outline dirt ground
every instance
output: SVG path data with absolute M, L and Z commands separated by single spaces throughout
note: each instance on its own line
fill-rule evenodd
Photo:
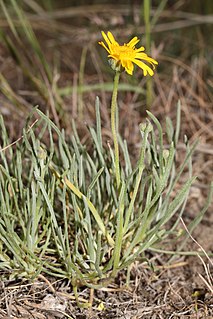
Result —
M 164 257 L 156 254 L 152 258 L 157 265 L 154 272 L 149 269 L 142 263 L 138 263 L 133 266 L 131 274 L 131 282 L 129 287 L 125 287 L 125 273 L 121 273 L 114 284 L 107 288 L 95 292 L 94 296 L 92 310 L 81 309 L 77 307 L 69 283 L 62 281 L 55 282 L 54 279 L 41 277 L 34 281 L 34 283 L 26 282 L 7 282 L 1 283 L 1 301 L 0 318 L 34 318 L 38 319 L 51 318 L 86 318 L 122 318 L 126 319 L 153 318 L 213 318 L 213 296 L 208 291 L 199 276 L 205 274 L 198 257 L 182 258 L 178 258 L 171 264 L 167 267 Z M 79 295 L 80 301 L 89 300 L 91 292 L 87 289 L 82 289 Z M 200 294 L 196 298 L 196 292 Z

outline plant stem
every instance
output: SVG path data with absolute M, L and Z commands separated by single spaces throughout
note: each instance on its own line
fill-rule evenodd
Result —
M 111 108 L 111 127 L 114 144 L 115 158 L 115 172 L 117 185 L 117 189 L 119 188 L 120 184 L 120 177 L 119 158 L 119 154 L 118 135 L 118 130 L 117 107 L 117 98 L 118 86 L 120 74 L 119 70 L 118 72 L 117 70 L 114 79 L 113 91 L 112 95 Z
M 151 41 L 150 36 L 151 30 L 150 17 L 151 1 L 149 0 L 144 0 L 144 7 L 143 5 L 145 28 L 146 46 L 146 50 L 149 55 L 150 53 L 151 45 Z M 147 80 L 146 86 L 147 90 L 146 95 L 146 105 L 147 109 L 151 109 L 150 108 L 152 102 L 153 86 L 153 81 L 151 77 L 150 76 Z

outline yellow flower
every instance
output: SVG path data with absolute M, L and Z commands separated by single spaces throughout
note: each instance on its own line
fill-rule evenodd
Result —
M 122 45 L 122 46 L 118 44 L 115 39 L 111 32 L 108 32 L 107 35 L 102 30 L 102 35 L 108 47 L 107 47 L 103 41 L 99 42 L 100 45 L 104 47 L 109 54 L 108 56 L 115 61 L 118 66 L 122 66 L 128 74 L 132 75 L 134 67 L 134 63 L 140 67 L 143 71 L 145 77 L 148 74 L 152 76 L 154 74 L 153 70 L 158 63 L 158 62 L 143 52 L 145 49 L 143 46 L 137 49 L 135 46 L 140 40 L 136 36 L 130 41 L 126 44 Z M 146 64 L 139 60 L 142 60 L 151 64 L 153 68 L 151 68 Z

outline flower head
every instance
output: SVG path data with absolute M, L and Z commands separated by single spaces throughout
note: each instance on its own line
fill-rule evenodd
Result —
M 135 45 L 140 41 L 136 36 L 126 44 L 120 45 L 116 41 L 114 37 L 111 32 L 107 32 L 107 36 L 102 30 L 102 35 L 107 45 L 107 47 L 103 41 L 99 42 L 100 45 L 104 47 L 109 54 L 108 55 L 116 64 L 117 66 L 121 66 L 125 69 L 128 74 L 132 75 L 134 68 L 134 63 L 140 67 L 143 71 L 145 77 L 148 74 L 152 76 L 154 74 L 153 70 L 158 63 L 157 61 L 150 57 L 146 53 L 142 52 L 146 49 L 143 46 L 135 49 Z M 144 61 L 151 64 L 152 68 L 146 64 L 140 60 Z

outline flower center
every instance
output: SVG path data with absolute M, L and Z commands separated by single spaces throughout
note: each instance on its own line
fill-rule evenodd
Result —
M 126 45 L 122 45 L 124 46 L 114 46 L 113 49 L 114 52 L 113 53 L 117 55 L 119 59 L 124 60 L 130 60 L 135 57 L 135 53 L 134 50 Z

